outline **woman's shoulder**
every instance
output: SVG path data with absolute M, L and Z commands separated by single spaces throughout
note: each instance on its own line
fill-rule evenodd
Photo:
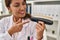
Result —
M 9 24 L 10 15 L 9 17 L 5 17 L 1 19 L 0 20 L 0 27 L 4 27 L 7 26 L 8 22 Z
M 3 17 L 1 20 L 0 18 L 0 22 L 6 22 L 10 20 L 11 16 L 7 16 L 9 17 Z

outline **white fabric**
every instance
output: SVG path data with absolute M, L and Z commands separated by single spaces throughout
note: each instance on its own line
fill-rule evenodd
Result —
M 12 38 L 7 31 L 12 27 L 13 19 L 12 20 L 13 16 L 9 16 L 11 17 L 6 17 L 0 20 L 0 40 L 27 40 L 28 35 L 29 36 L 32 36 L 33 38 L 33 40 L 37 40 L 36 37 L 36 33 L 35 28 L 36 22 L 34 22 L 30 21 L 30 22 L 23 25 L 23 28 L 21 32 L 16 33 L 12 35 Z M 46 36 L 43 36 L 45 37 L 42 39 L 46 40 L 44 38 L 46 38 Z M 45 33 L 44 31 L 44 35 L 46 35 Z M 24 19 L 23 21 L 25 21 Z

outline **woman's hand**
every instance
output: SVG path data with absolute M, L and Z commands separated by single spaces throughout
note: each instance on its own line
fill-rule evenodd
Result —
M 43 34 L 45 27 L 45 26 L 44 22 L 38 21 L 37 25 L 36 26 L 37 36 L 37 40 L 41 40 L 43 38 Z
M 9 28 L 8 33 L 12 36 L 13 33 L 20 32 L 22 29 L 24 24 L 28 23 L 29 21 L 22 22 L 20 18 L 17 22 L 14 22 L 14 23 L 10 29 Z

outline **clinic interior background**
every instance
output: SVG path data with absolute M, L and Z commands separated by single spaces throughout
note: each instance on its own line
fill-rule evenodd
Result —
M 45 18 L 53 21 L 53 25 L 46 25 L 46 30 L 45 28 L 46 32 L 46 38 L 48 38 L 44 40 L 60 40 L 60 0 L 28 0 L 26 1 L 27 3 L 27 12 L 31 14 L 32 16 Z M 5 6 L 4 0 L 0 0 L 0 19 L 7 16 L 10 16 L 12 14 L 9 14 L 7 8 Z

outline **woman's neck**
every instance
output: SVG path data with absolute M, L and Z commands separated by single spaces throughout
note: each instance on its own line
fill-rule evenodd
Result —
M 13 16 L 13 21 L 16 22 L 20 19 L 21 19 L 20 22 L 21 20 L 22 22 L 22 18 L 17 17 Z

